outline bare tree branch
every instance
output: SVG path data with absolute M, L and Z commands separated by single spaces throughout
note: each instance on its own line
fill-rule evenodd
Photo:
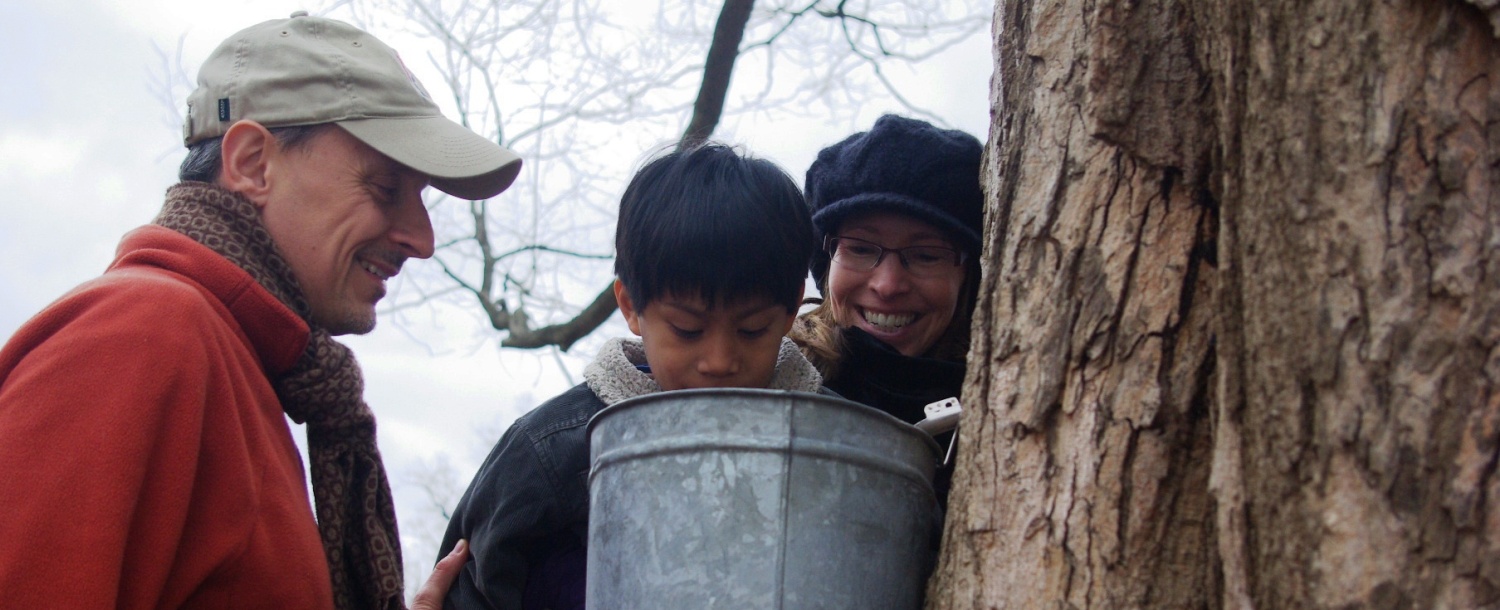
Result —
M 754 5 L 754 0 L 726 0 L 719 15 L 703 71 L 702 83 L 696 98 L 693 115 L 679 143 L 679 149 L 689 148 L 705 141 L 712 135 L 722 115 L 735 63 L 740 53 L 739 47 Z
M 410 278 L 420 298 L 474 298 L 504 347 L 567 349 L 609 320 L 616 308 L 611 287 L 595 291 L 610 255 L 588 253 L 612 233 L 614 206 L 625 168 L 618 160 L 621 138 L 639 139 L 686 119 L 675 145 L 683 148 L 711 138 L 726 115 L 750 112 L 806 113 L 807 103 L 821 98 L 829 109 L 864 103 L 866 85 L 918 115 L 936 118 L 897 91 L 881 64 L 928 56 L 969 35 L 989 20 L 984 0 L 665 0 L 645 19 L 604 0 L 336 0 L 431 42 L 428 58 L 441 74 L 462 123 L 517 151 L 526 161 L 518 185 L 490 202 L 464 203 L 436 194 L 428 202 L 437 234 L 450 236 L 437 251 L 441 274 Z M 741 56 L 759 60 L 750 88 L 738 93 L 730 87 Z M 807 76 L 794 88 L 774 86 L 787 73 Z M 705 27 L 708 8 L 717 12 L 711 34 Z M 575 310 L 578 295 L 594 295 L 587 306 Z M 446 285 L 422 289 L 422 281 Z M 662 145 L 659 139 L 636 150 Z M 683 53 L 685 45 L 704 53 Z M 558 257 L 580 263 L 560 265 Z
M 611 287 L 600 293 L 590 305 L 576 317 L 566 323 L 548 326 L 532 331 L 522 330 L 518 332 L 513 323 L 511 334 L 501 342 L 502 347 L 533 348 L 555 345 L 565 352 L 579 339 L 585 336 L 604 323 L 618 307 Z M 515 316 L 521 318 L 521 325 L 524 329 L 525 321 L 523 316 Z
M 678 144 L 680 149 L 706 141 L 712 134 L 721 118 L 740 44 L 754 5 L 754 0 L 726 0 L 716 24 L 713 38 L 703 70 L 703 78 L 689 125 Z M 565 352 L 576 341 L 592 332 L 609 319 L 617 308 L 612 286 L 606 286 L 579 315 L 568 321 L 530 331 L 525 314 L 510 316 L 510 335 L 501 342 L 503 347 L 534 348 L 555 345 Z
M 501 260 L 520 253 L 538 251 L 559 254 L 567 257 L 598 260 L 609 260 L 613 259 L 613 255 L 603 254 L 590 254 L 561 249 L 542 244 L 534 244 L 519 247 L 495 257 L 495 260 Z

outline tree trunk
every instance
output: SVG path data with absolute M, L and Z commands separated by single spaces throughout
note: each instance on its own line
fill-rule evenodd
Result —
M 990 200 L 983 291 L 976 316 L 958 467 L 941 562 L 928 590 L 930 608 L 1415 608 L 1500 606 L 1500 393 L 1500 43 L 1500 11 L 1492 2 L 1279 0 L 1215 2 L 1188 0 L 999 0 L 995 18 L 997 74 L 984 180 Z

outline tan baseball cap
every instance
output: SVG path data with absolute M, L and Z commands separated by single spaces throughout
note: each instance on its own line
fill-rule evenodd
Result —
M 346 23 L 298 11 L 289 18 L 264 22 L 236 33 L 218 47 L 200 69 L 197 88 L 189 97 L 184 129 L 185 145 L 220 136 L 235 122 L 249 119 L 270 128 L 334 123 L 382 154 L 429 177 L 432 186 L 453 196 L 472 200 L 489 198 L 505 190 L 518 175 L 522 160 L 513 152 L 442 116 L 440 110 L 393 49 L 365 32 Z

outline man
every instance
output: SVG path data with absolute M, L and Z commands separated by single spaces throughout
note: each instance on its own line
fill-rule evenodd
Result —
M 299 14 L 242 30 L 223 43 L 202 67 L 183 131 L 190 153 L 155 222 L 126 235 L 105 275 L 71 291 L 20 328 L 0 354 L 0 608 L 402 608 L 401 559 L 393 509 L 358 366 L 332 335 L 369 332 L 375 324 L 375 306 L 406 259 L 430 257 L 435 239 L 420 193 L 428 185 L 463 199 L 490 198 L 508 187 L 520 170 L 517 155 L 444 118 L 390 47 L 346 23 Z M 439 603 L 463 555 L 447 558 L 418 597 L 418 605 Z M 302 465 L 283 413 L 307 427 L 315 520 Z

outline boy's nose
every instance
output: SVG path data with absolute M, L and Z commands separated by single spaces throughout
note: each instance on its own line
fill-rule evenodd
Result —
M 710 377 L 724 377 L 738 373 L 739 361 L 733 341 L 720 340 L 709 342 L 698 361 L 698 370 L 700 374 Z

